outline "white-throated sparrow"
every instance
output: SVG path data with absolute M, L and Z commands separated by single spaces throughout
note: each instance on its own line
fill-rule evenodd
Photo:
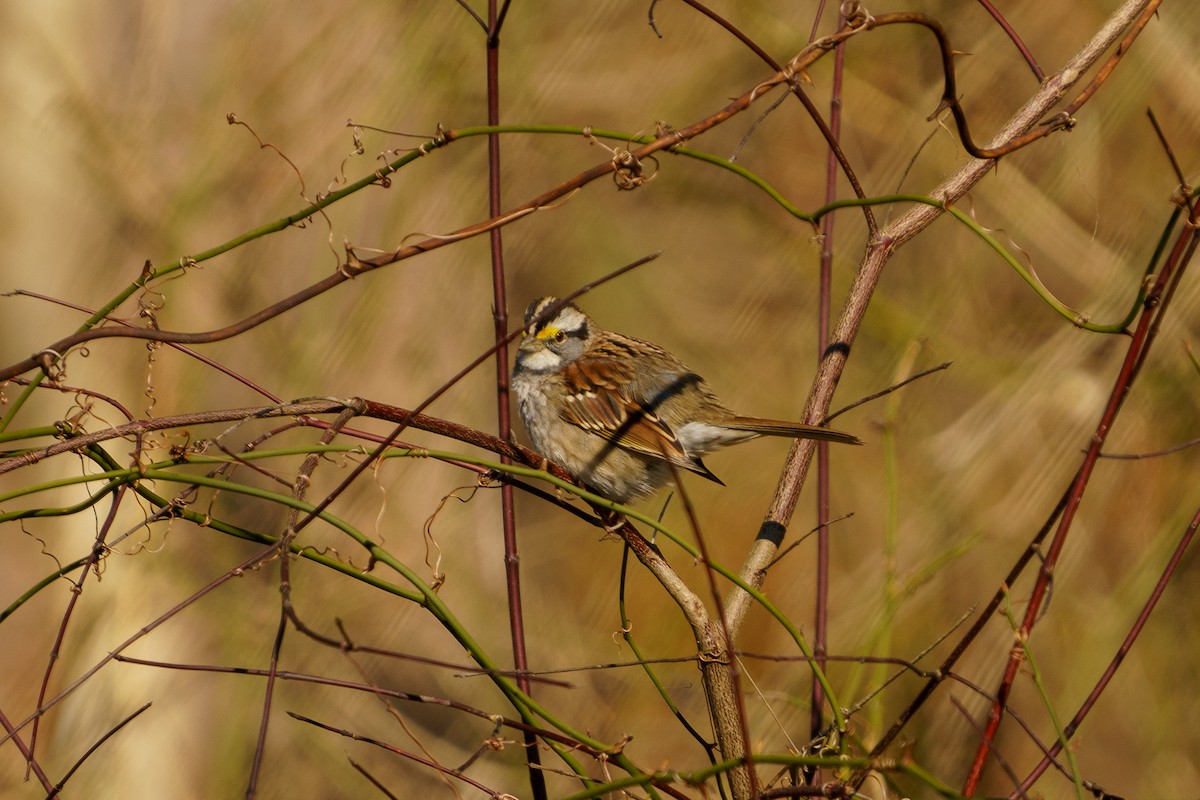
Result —
M 545 296 L 530 303 L 524 318 L 525 330 L 511 378 L 521 417 L 537 451 L 567 469 L 603 496 L 624 503 L 658 490 L 672 478 L 668 462 L 722 484 L 700 459 L 715 449 L 765 435 L 771 435 L 863 444 L 857 437 L 825 427 L 740 416 L 721 404 L 704 379 L 658 345 L 602 329 L 574 304 L 562 304 L 560 309 L 546 317 L 544 313 L 560 300 Z

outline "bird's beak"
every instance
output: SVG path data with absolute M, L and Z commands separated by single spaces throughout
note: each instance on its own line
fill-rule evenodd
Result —
M 541 348 L 543 346 L 543 342 L 535 337 L 526 335 L 521 341 L 517 349 L 522 352 L 531 352 Z

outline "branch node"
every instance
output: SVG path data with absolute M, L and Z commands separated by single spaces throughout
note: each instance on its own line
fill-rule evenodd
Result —
M 845 18 L 847 28 L 863 30 L 869 30 L 875 27 L 876 21 L 874 16 L 864 9 L 858 0 L 848 0 L 842 3 L 841 10 Z
M 34 354 L 34 358 L 53 386 L 60 386 L 67 375 L 63 361 L 63 355 L 52 349 L 46 348 Z
M 344 240 L 344 248 L 346 255 L 345 263 L 339 263 L 337 270 L 339 273 L 348 279 L 353 279 L 366 270 L 367 266 L 358 258 L 351 244 L 348 240 Z
M 447 137 L 446 130 L 439 121 L 436 126 L 434 135 L 431 140 L 420 144 L 416 149 L 420 156 L 428 155 L 434 149 L 439 148 L 445 145 L 447 141 Z

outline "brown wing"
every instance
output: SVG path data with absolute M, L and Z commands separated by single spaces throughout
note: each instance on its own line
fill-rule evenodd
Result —
M 567 421 L 612 442 L 619 447 L 648 456 L 667 459 L 686 469 L 707 473 L 702 464 L 687 453 L 672 430 L 653 410 L 634 400 L 630 395 L 630 385 L 634 377 L 634 370 L 626 361 L 603 358 L 583 357 L 571 363 L 562 373 L 569 399 L 560 415 Z

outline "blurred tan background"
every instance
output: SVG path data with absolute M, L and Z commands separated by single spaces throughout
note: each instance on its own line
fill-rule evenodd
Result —
M 309 197 L 375 169 L 375 155 L 420 141 L 365 131 L 366 156 L 355 157 L 348 122 L 425 135 L 485 122 L 483 33 L 455 2 L 67 2 L 0 6 L 1 292 L 21 287 L 95 309 L 136 277 L 146 259 L 166 265 L 305 206 L 291 167 L 225 118 L 232 111 L 297 166 Z M 913 658 L 992 592 L 1060 495 L 1096 422 L 1128 340 L 1082 332 L 1055 315 L 969 230 L 944 219 L 893 259 L 856 344 L 835 407 L 891 384 L 914 347 L 914 370 L 953 359 L 954 367 L 838 420 L 870 444 L 834 458 L 833 528 L 832 653 L 870 655 L 882 635 L 892 656 Z M 664 153 L 655 180 L 632 193 L 603 182 L 503 230 L 513 324 L 532 296 L 564 292 L 659 248 L 664 256 L 581 301 L 602 324 L 664 344 L 705 375 L 730 406 L 762 416 L 797 417 L 814 368 L 817 247 L 810 230 L 732 173 Z M 1079 126 L 1008 158 L 961 204 L 1031 266 L 1056 296 L 1100 322 L 1123 316 L 1168 215 L 1175 181 L 1144 113 L 1153 107 L 1192 180 L 1200 163 L 1196 46 L 1200 6 L 1168 2 L 1112 78 L 1078 116 Z M 202 350 L 283 398 L 356 395 L 412 407 L 491 343 L 491 286 L 486 240 L 480 237 L 368 274 L 237 339 Z M 645 3 L 514 4 L 501 40 L 502 120 L 650 132 L 660 120 L 680 127 L 708 115 L 770 74 L 743 46 L 681 3 L 657 4 L 658 39 L 647 25 Z M 120 718 L 150 699 L 154 708 L 106 744 L 68 783 L 67 797 L 229 797 L 243 793 L 263 696 L 259 680 L 112 664 L 46 718 L 37 752 L 54 779 Z M 1031 641 L 1060 718 L 1069 719 L 1115 651 L 1199 502 L 1194 451 L 1161 458 L 1100 464 L 1061 564 L 1049 609 Z M 159 287 L 163 329 L 205 330 L 226 325 L 330 273 L 346 239 L 360 247 L 394 248 L 410 233 L 444 233 L 486 217 L 486 152 L 480 137 L 439 151 L 305 225 L 251 243 Z M 1118 795 L 1192 796 L 1197 780 L 1198 574 L 1190 557 L 1077 741 L 1082 774 Z M 954 134 L 928 120 L 942 89 L 929 34 L 895 28 L 859 37 L 848 50 L 843 144 L 869 194 L 925 193 L 966 159 Z M 84 591 L 51 683 L 52 695 L 126 637 L 254 551 L 254 546 L 181 523 L 137 530 L 141 510 L 129 503 L 116 530 L 132 530 Z M 521 497 L 518 512 L 532 666 L 547 669 L 631 659 L 615 641 L 620 547 L 574 519 Z M 403 796 L 452 797 L 430 770 L 290 720 L 285 709 L 419 750 L 374 697 L 286 683 L 277 695 L 259 798 L 373 796 L 347 754 Z M 133 656 L 265 668 L 279 610 L 275 566 L 226 585 L 133 647 Z M 247 388 L 171 350 L 158 351 L 151 370 L 142 344 L 108 340 L 69 360 L 67 378 L 155 416 L 263 402 Z M 570 675 L 573 687 L 538 690 L 542 701 L 606 742 L 633 734 L 627 753 L 645 767 L 698 768 L 705 762 L 634 668 Z M 431 525 L 448 579 L 440 594 L 495 658 L 509 662 L 497 493 L 484 490 L 466 504 L 450 502 Z M 1197 377 L 1184 348 L 1196 340 L 1197 282 L 1188 279 L 1108 445 L 1112 452 L 1150 452 L 1197 436 Z M 1037 87 L 1012 45 L 975 3 L 920 1 L 868 10 L 921 10 L 941 20 L 958 50 L 959 92 L 981 142 Z M 427 577 L 422 529 L 442 497 L 472 477 L 433 460 L 392 460 L 333 507 Z M 415 607 L 307 564 L 295 576 L 299 613 L 327 633 L 340 617 L 361 642 L 465 662 L 462 650 Z M 709 460 L 729 488 L 688 481 L 713 557 L 736 568 L 763 515 L 788 444 L 764 440 Z M 738 157 L 804 210 L 821 205 L 823 144 L 798 103 L 790 100 L 766 118 Z M 59 581 L 0 625 L 0 709 L 13 721 L 30 713 L 69 590 Z M 99 523 L 93 514 L 2 526 L 1 607 L 57 567 L 86 553 Z M 504 205 L 517 205 L 607 156 L 581 137 L 504 137 Z M 977 739 L 948 697 L 981 715 L 986 703 L 964 689 L 946 687 L 907 730 L 914 759 L 959 786 Z M 1067 4 L 1013 3 L 1002 9 L 1049 73 L 1071 56 L 1117 3 L 1092 0 Z M 762 750 L 806 741 L 809 672 L 796 664 L 746 663 L 763 694 L 746 700 Z M 0 297 L 0 362 L 14 362 L 74 329 L 84 315 L 26 297 Z M 782 61 L 805 46 L 816 3 L 729 2 L 714 6 Z M 497 713 L 512 713 L 489 684 L 416 664 L 361 658 L 371 679 L 390 688 L 454 697 Z M 673 605 L 636 569 L 629 592 L 635 634 L 651 656 L 689 655 L 694 646 Z M 412 733 L 448 766 L 463 762 L 491 730 L 447 711 L 402 707 Z M 811 628 L 813 543 L 807 542 L 775 569 L 766 590 L 797 624 Z M 429 412 L 494 431 L 493 372 L 485 364 Z M 959 670 L 990 691 L 1003 668 L 1010 635 L 999 619 Z M 283 667 L 360 680 L 344 657 L 290 635 Z M 502 791 L 528 795 L 517 744 L 476 764 L 472 776 Z M 861 215 L 837 216 L 836 310 L 865 242 Z M 855 733 L 872 742 L 918 686 L 904 678 L 855 719 Z M 282 512 L 221 494 L 216 512 L 267 533 L 280 530 Z M 11 742 L 0 751 L 0 796 L 42 797 Z M 707 731 L 696 668 L 685 663 L 661 671 L 694 721 Z M 691 144 L 729 157 L 766 104 Z M 45 425 L 72 413 L 72 398 L 43 391 L 13 426 Z M 742 643 L 750 651 L 793 655 L 782 631 L 762 613 Z M 846 665 L 831 671 L 846 704 L 856 702 L 884 673 Z M 1010 720 L 999 747 L 1020 775 L 1036 760 L 1034 747 Z M 1027 678 L 1012 702 L 1046 742 L 1054 735 Z M 87 469 L 75 459 L 0 479 L 0 491 Z M 366 558 L 334 533 L 312 527 L 305 535 L 363 566 Z M 827 108 L 831 59 L 811 70 L 813 98 Z M 314 494 L 339 482 L 348 467 L 332 462 L 319 469 Z M 1069 781 L 1049 776 L 1036 788 L 1046 797 L 1067 796 Z M 796 515 L 793 538 L 812 526 L 811 490 Z M 683 574 L 702 590 L 703 571 L 668 549 Z M 891 509 L 897 517 L 895 559 L 883 556 Z M 885 601 L 890 572 L 907 590 L 894 608 Z M 433 448 L 464 448 L 414 431 L 410 440 Z M 677 502 L 664 524 L 688 531 Z M 1005 792 L 1009 783 L 994 769 L 986 789 Z M 98 407 L 91 430 L 120 417 Z M 889 418 L 896 485 L 889 489 Z

